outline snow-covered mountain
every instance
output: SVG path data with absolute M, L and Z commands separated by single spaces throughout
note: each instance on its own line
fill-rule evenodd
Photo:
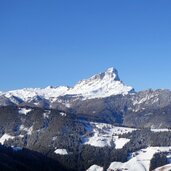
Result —
M 168 163 L 161 158 L 156 157 L 156 153 L 166 151 L 165 157 L 170 156 L 171 142 L 171 122 L 170 118 L 171 110 L 171 90 L 147 90 L 139 92 L 135 92 L 133 88 L 124 84 L 119 78 L 117 70 L 113 68 L 109 68 L 104 72 L 93 76 L 79 82 L 73 87 L 59 86 L 61 87 L 54 87 L 50 86 L 45 88 L 28 88 L 4 92 L 0 92 L 0 144 L 12 148 L 12 150 L 22 152 L 25 148 L 31 150 L 44 154 L 70 169 L 73 171 L 79 171 L 86 170 L 90 171 L 115 170 L 136 170 L 147 171 L 152 168 L 154 169 L 162 165 L 157 165 L 150 161 L 162 161 L 163 166 Z
M 35 99 L 35 98 L 39 98 L 49 100 L 50 102 L 54 102 L 58 97 L 67 95 L 80 98 L 84 100 L 89 99 L 102 98 L 111 96 L 116 95 L 126 95 L 129 93 L 134 91 L 135 90 L 131 87 L 125 85 L 119 78 L 117 70 L 113 68 L 110 68 L 106 70 L 108 71 L 93 76 L 90 78 L 81 81 L 73 87 L 64 87 L 66 86 L 54 87 L 50 86 L 46 88 L 43 89 L 39 88 L 26 88 L 18 90 L 8 91 L 9 92 L 0 93 L 0 96 L 3 96 L 10 99 L 11 101 L 15 103 L 14 98 L 17 98 L 25 102 L 29 102 Z
M 84 80 L 81 81 L 77 84 L 71 89 L 66 93 L 69 94 L 75 94 L 80 95 L 87 99 L 102 98 L 120 94 L 125 95 L 129 93 L 129 92 L 133 92 L 133 88 L 129 86 L 127 86 L 119 79 L 118 72 L 117 70 L 113 68 L 109 68 L 106 72 L 95 75 L 88 79 Z

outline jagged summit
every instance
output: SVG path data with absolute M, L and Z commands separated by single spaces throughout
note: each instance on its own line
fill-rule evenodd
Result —
M 90 99 L 95 98 L 101 98 L 120 94 L 125 95 L 129 93 L 131 91 L 133 91 L 133 88 L 129 86 L 127 86 L 119 79 L 118 72 L 117 70 L 113 68 L 109 68 L 104 72 L 93 76 L 87 79 L 81 81 L 77 84 L 73 88 L 68 91 L 68 94 L 79 94 L 86 98 Z
M 97 78 L 104 79 L 105 76 L 105 79 L 115 80 L 116 81 L 120 81 L 118 74 L 118 72 L 115 68 L 111 67 L 112 68 L 108 68 L 106 71 L 99 74 L 95 75 L 92 77 L 90 78 L 92 79 Z
M 105 73 L 105 74 L 110 76 L 114 78 L 114 79 L 119 81 L 120 80 L 117 69 L 113 68 L 115 67 L 111 67 L 107 69 Z
M 16 97 L 26 102 L 31 101 L 36 98 L 34 97 L 39 97 L 48 100 L 54 100 L 61 96 L 70 95 L 70 97 L 74 96 L 85 100 L 88 99 L 101 98 L 108 97 L 114 95 L 120 95 L 118 94 L 124 95 L 128 94 L 128 93 L 133 91 L 133 87 L 127 86 L 121 81 L 120 80 L 118 75 L 118 71 L 112 67 L 108 68 L 105 72 L 97 74 L 87 79 L 83 80 L 79 82 L 73 87 L 61 86 L 57 87 L 49 86 L 45 88 L 26 88 L 18 90 L 9 91 L 1 94 L 0 97 L 3 96 L 10 99 L 12 97 Z
M 111 67 L 112 68 L 109 68 L 104 72 L 94 75 L 91 77 L 87 79 L 82 80 L 77 83 L 76 86 L 80 84 L 87 84 L 85 83 L 89 84 L 89 82 L 94 81 L 98 81 L 99 79 L 99 81 L 105 78 L 106 79 L 115 81 L 114 80 L 120 81 L 118 74 L 118 72 L 115 68 Z

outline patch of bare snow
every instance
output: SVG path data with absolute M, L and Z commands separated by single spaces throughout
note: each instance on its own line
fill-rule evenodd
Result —
M 119 138 L 115 140 L 115 149 L 122 149 L 130 140 L 131 139 L 123 138 Z
M 68 155 L 68 153 L 66 149 L 57 149 L 53 152 L 56 154 L 61 155 Z
M 60 112 L 60 115 L 65 117 L 66 115 L 67 117 L 67 114 L 63 112 Z
M 171 129 L 164 128 L 162 129 L 151 129 L 152 132 L 167 132 L 171 131 Z
M 21 125 L 19 129 L 20 131 L 24 131 L 29 135 L 31 135 L 33 131 L 33 126 L 29 127 L 31 128 L 26 127 L 23 125 Z
M 0 143 L 3 145 L 6 140 L 8 141 L 10 139 L 14 139 L 15 137 L 5 133 L 0 139 Z
M 97 165 L 93 165 L 88 169 L 85 171 L 105 171 L 102 169 L 104 168 Z
M 27 115 L 30 111 L 31 113 L 32 109 L 20 108 L 19 111 L 20 115 L 21 114 Z
M 43 114 L 44 119 L 45 118 L 49 118 L 49 116 L 51 112 L 50 110 L 46 110 Z

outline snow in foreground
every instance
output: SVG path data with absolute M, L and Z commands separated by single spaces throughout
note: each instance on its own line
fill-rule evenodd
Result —
M 165 165 L 154 170 L 155 171 L 170 171 L 171 169 L 171 164 L 167 164 L 169 165 Z
M 124 169 L 128 171 L 148 171 L 150 167 L 150 162 L 153 157 L 154 154 L 160 152 L 169 152 L 171 149 L 171 147 L 147 147 L 149 148 L 139 150 L 139 151 L 132 154 L 132 158 L 128 161 L 124 163 L 119 162 L 115 162 L 111 163 L 110 168 L 109 166 L 108 171 L 113 170 L 117 170 L 121 169 L 124 170 Z
M 94 165 L 92 166 L 88 169 L 86 170 L 89 171 L 103 171 L 103 167 L 97 166 L 98 165 Z
M 53 152 L 56 154 L 61 155 L 68 155 L 68 153 L 66 149 L 57 149 Z
M 99 147 L 111 146 L 114 144 L 116 149 L 122 149 L 126 143 L 127 143 L 131 140 L 124 138 L 119 138 L 119 135 L 123 135 L 122 134 L 131 132 L 135 130 L 135 129 L 123 127 L 119 127 L 109 124 L 101 123 L 89 122 L 91 123 L 87 123 L 86 128 L 87 132 L 85 136 L 84 137 L 84 144 L 87 144 L 92 146 Z

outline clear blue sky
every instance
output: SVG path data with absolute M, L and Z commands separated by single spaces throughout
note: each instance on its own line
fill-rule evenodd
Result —
M 118 69 L 121 79 L 127 84 L 132 86 L 137 90 L 143 90 L 149 88 L 171 88 L 171 0 L 1 0 L 0 3 L 0 88 L 1 91 L 26 87 L 45 87 L 49 85 L 73 85 L 79 80 L 90 76 L 96 73 L 103 71 L 107 68 L 113 66 Z

